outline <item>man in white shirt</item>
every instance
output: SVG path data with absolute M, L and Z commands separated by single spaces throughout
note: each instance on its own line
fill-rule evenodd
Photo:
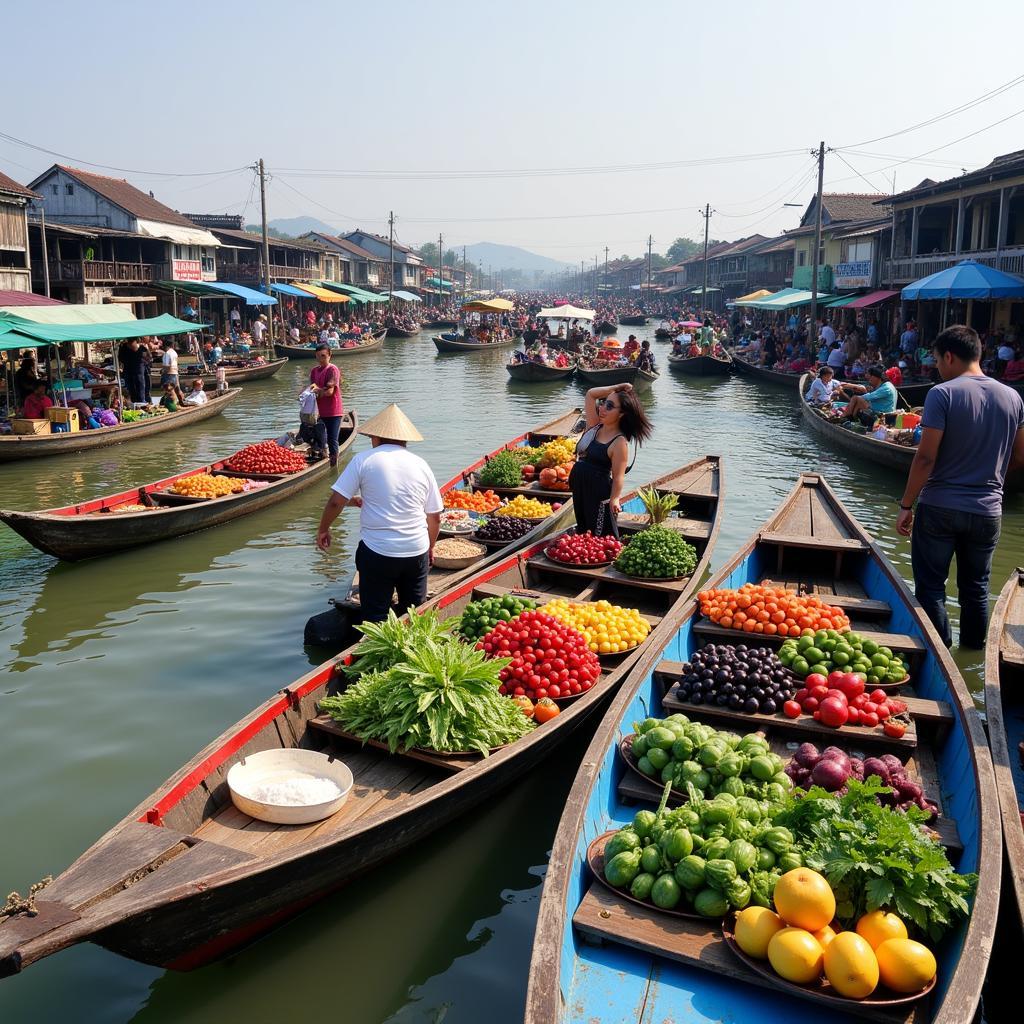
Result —
M 256 346 L 262 346 L 265 332 L 267 328 L 266 322 L 266 316 L 261 314 L 253 323 L 251 331 Z
M 826 323 L 819 328 L 819 337 L 828 344 L 831 349 L 837 339 L 834 331 L 830 324 Z
M 330 525 L 348 504 L 360 508 L 360 539 L 355 560 L 359 578 L 359 595 L 363 621 L 383 621 L 387 617 L 396 590 L 401 613 L 422 603 L 426 599 L 428 570 L 439 531 L 443 502 L 436 480 L 427 462 L 407 450 L 406 443 L 424 439 L 396 404 L 392 404 L 360 428 L 359 432 L 371 438 L 372 448 L 355 456 L 332 487 L 333 492 L 323 512 L 317 532 L 317 547 L 326 553 L 331 545 Z
M 810 405 L 821 406 L 830 403 L 838 385 L 834 378 L 833 368 L 827 365 L 820 369 L 818 375 L 812 382 L 805 397 Z
M 834 341 L 827 358 L 827 365 L 832 368 L 837 378 L 843 378 L 845 374 L 846 356 L 840 343 Z
M 171 386 L 179 403 L 185 399 L 180 387 L 178 365 L 178 358 L 173 339 L 168 338 L 165 342 L 165 348 L 162 358 L 161 383 L 163 387 Z
M 200 406 L 207 403 L 208 397 L 204 390 L 204 384 L 202 378 L 196 378 L 192 383 L 192 391 L 183 399 L 183 404 L 187 406 Z

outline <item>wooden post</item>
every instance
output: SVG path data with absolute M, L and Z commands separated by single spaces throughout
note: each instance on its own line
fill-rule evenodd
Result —
M 265 290 L 269 295 L 271 282 L 270 275 L 270 266 L 269 243 L 266 200 L 265 171 L 263 158 L 258 159 L 258 170 L 260 182 L 260 193 L 262 228 L 262 251 L 264 267 L 264 276 Z
M 817 334 L 818 265 L 822 231 L 822 203 L 824 160 L 825 147 L 823 141 L 819 144 L 818 163 L 818 180 L 816 206 L 816 222 L 815 237 L 812 255 L 812 278 L 809 343 L 811 353 L 816 350 Z
M 388 316 L 392 315 L 394 264 L 394 218 L 393 211 L 389 211 L 389 279 Z
M 46 233 L 45 211 L 44 207 L 40 204 L 40 224 L 43 268 L 44 274 L 44 288 L 46 297 L 51 297 L 51 289 L 50 274 L 48 260 L 48 249 Z
M 707 307 L 706 299 L 707 289 L 708 267 L 707 260 L 708 252 L 709 234 L 710 204 L 707 204 L 703 215 L 705 220 L 705 234 L 703 254 L 703 273 L 702 296 L 701 318 L 704 319 Z

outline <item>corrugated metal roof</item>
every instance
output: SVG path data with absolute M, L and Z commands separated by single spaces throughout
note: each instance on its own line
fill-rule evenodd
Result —
M 268 239 L 269 245 L 274 246 L 291 247 L 306 250 L 321 252 L 326 248 L 322 243 L 307 242 L 297 239 L 285 239 L 270 235 Z M 262 246 L 262 235 L 254 232 L 224 228 L 210 228 L 211 232 L 218 237 L 223 236 L 239 240 L 252 242 Z
M 0 290 L 0 307 L 11 307 L 65 305 L 61 301 L 46 296 L 28 292 L 5 290 Z

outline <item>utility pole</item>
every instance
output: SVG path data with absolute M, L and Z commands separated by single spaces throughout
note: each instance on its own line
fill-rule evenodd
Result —
M 468 287 L 467 266 L 466 246 L 464 244 L 463 251 L 463 302 L 465 302 Z
M 585 297 L 584 272 L 584 259 L 581 257 L 580 263 L 581 267 L 580 271 L 579 288 L 579 293 L 582 301 Z
M 608 289 L 608 256 L 609 250 L 608 246 L 605 246 L 604 251 L 605 256 L 604 273 L 604 286 L 606 293 Z
M 390 268 L 389 279 L 388 315 L 391 316 L 393 299 L 392 295 L 394 279 L 394 216 L 393 211 L 389 211 L 389 264 Z
M 443 280 L 443 235 L 439 233 L 438 254 L 438 287 L 439 297 L 437 301 L 439 309 L 444 296 Z
M 648 244 L 648 255 L 647 278 L 647 289 L 648 293 L 647 298 L 649 302 L 651 295 L 652 258 L 652 249 L 653 239 L 652 235 L 649 235 Z
M 264 159 L 258 158 L 258 170 L 260 181 L 260 191 L 262 226 L 263 267 L 265 290 L 269 295 L 270 289 L 270 270 L 269 241 L 267 215 Z
M 594 254 L 593 288 L 594 302 L 597 303 L 598 297 L 598 255 Z
M 707 262 L 709 234 L 709 222 L 711 214 L 710 208 L 710 204 L 706 204 L 705 210 L 702 215 L 705 220 L 705 232 L 703 256 L 703 274 L 702 297 L 702 304 L 701 315 L 703 320 L 706 313 L 707 307 L 706 299 L 707 291 L 708 266 Z
M 821 140 L 818 152 L 818 178 L 816 204 L 815 235 L 814 245 L 812 253 L 812 279 L 809 339 L 809 348 L 811 352 L 815 352 L 817 345 L 818 265 L 822 231 L 822 200 L 825 144 Z
M 51 288 L 50 273 L 48 261 L 48 250 L 46 234 L 45 210 L 44 205 L 40 202 L 40 230 L 45 289 L 45 295 L 51 298 Z

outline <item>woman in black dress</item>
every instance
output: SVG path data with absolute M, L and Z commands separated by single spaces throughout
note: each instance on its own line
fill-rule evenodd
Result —
M 621 510 L 620 502 L 631 442 L 642 443 L 651 436 L 652 426 L 638 400 L 631 384 L 624 383 L 606 387 L 591 388 L 586 395 L 585 412 L 587 429 L 578 442 L 575 463 L 569 479 L 578 533 L 619 536 L 615 517 Z

